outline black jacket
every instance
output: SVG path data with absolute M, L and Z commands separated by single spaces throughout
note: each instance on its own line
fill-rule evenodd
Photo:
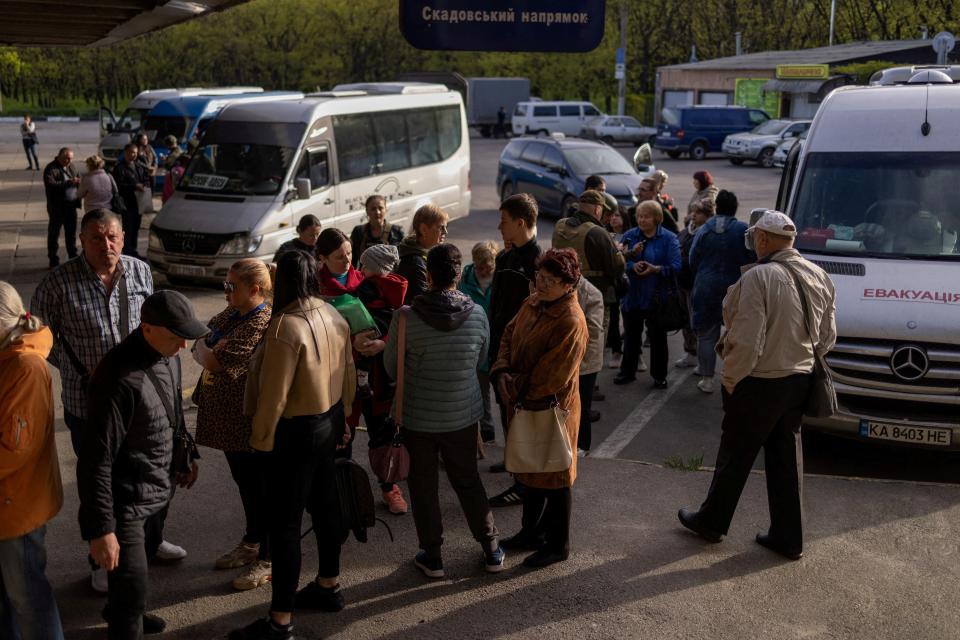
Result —
M 529 286 L 534 280 L 537 260 L 543 253 L 534 237 L 527 244 L 500 252 L 496 259 L 492 284 L 489 320 L 491 337 L 489 355 L 491 364 L 496 361 L 502 336 L 506 327 L 520 309 L 523 303 L 530 294 Z
M 148 169 L 141 163 L 137 161 L 129 163 L 121 159 L 115 166 L 112 172 L 119 194 L 125 198 L 134 197 L 136 192 L 136 185 L 142 185 L 149 188 L 151 184 L 151 180 Z
M 155 371 L 163 393 L 169 398 L 183 427 L 183 413 L 176 399 L 181 393 L 180 363 L 178 358 L 164 358 L 149 346 L 139 328 L 108 352 L 96 368 L 90 383 L 87 430 L 83 437 L 77 467 L 77 478 L 80 501 L 79 518 L 82 538 L 91 540 L 115 531 L 117 519 L 144 518 L 162 509 L 170 499 L 173 430 L 161 399 L 145 372 L 148 368 Z
M 79 208 L 81 204 L 78 193 L 78 185 L 69 184 L 68 180 L 80 177 L 77 168 L 71 163 L 65 167 L 55 158 L 44 169 L 43 174 L 45 193 L 48 207 L 60 208 L 62 207 Z
M 394 272 L 406 279 L 409 284 L 404 298 L 404 305 L 410 305 L 415 298 L 427 290 L 427 281 L 426 252 L 414 236 L 407 236 L 398 247 L 400 261 Z

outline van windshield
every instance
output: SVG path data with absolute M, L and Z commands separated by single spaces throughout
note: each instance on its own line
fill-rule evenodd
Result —
M 680 126 L 681 119 L 680 114 L 676 109 L 670 108 L 664 108 L 661 113 L 661 119 L 665 125 Z
M 300 143 L 305 127 L 303 123 L 259 123 L 225 122 L 216 119 L 210 125 L 199 148 L 187 168 L 178 189 L 188 192 L 227 195 L 272 195 L 278 193 L 284 181 Z
M 593 174 L 635 174 L 634 170 L 624 157 L 609 147 L 605 146 L 572 148 L 564 149 L 564 154 L 575 174 L 583 176 Z
M 779 134 L 792 124 L 791 122 L 779 120 L 769 120 L 754 128 L 751 133 L 759 135 L 775 135 Z
M 919 153 L 839 153 L 810 153 L 806 159 L 792 212 L 799 232 L 797 246 L 800 250 L 845 255 L 868 255 L 884 257 L 957 259 L 960 255 L 960 206 L 955 197 L 957 176 L 960 171 L 960 152 Z
M 182 141 L 192 124 L 192 119 L 184 116 L 148 116 L 143 124 L 143 129 L 148 136 L 150 142 L 159 146 L 169 134 L 176 137 L 178 141 Z
M 146 116 L 150 109 L 127 108 L 121 115 L 117 122 L 116 130 L 121 131 L 135 131 L 140 129 L 141 122 Z

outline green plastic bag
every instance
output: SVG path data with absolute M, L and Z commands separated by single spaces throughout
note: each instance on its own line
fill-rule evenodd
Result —
M 356 335 L 363 332 L 374 331 L 378 336 L 379 334 L 375 321 L 360 300 L 350 294 L 343 294 L 339 296 L 326 298 L 327 302 L 335 308 L 348 323 L 350 327 L 351 335 Z

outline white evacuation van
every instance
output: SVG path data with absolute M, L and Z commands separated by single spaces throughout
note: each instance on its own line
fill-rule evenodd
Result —
M 365 219 L 364 201 L 375 193 L 387 198 L 389 222 L 408 226 L 416 209 L 429 202 L 441 206 L 453 219 L 468 215 L 471 203 L 469 138 L 462 96 L 441 85 L 414 83 L 379 83 L 356 86 L 349 90 L 309 95 L 302 100 L 230 105 L 209 126 L 174 196 L 164 205 L 150 228 L 148 258 L 153 269 L 173 280 L 221 280 L 235 261 L 248 256 L 270 262 L 280 244 L 294 237 L 297 221 L 305 214 L 317 215 L 324 228 L 337 227 L 348 233 Z
M 787 159 L 777 205 L 794 219 L 798 228 L 797 249 L 827 271 L 836 286 L 838 341 L 827 359 L 839 397 L 841 413 L 825 420 L 806 419 L 810 426 L 852 438 L 884 441 L 947 450 L 960 451 L 960 171 L 960 67 L 895 68 L 875 75 L 872 87 L 841 87 L 830 94 L 820 106 L 804 144 L 795 146 Z
M 554 133 L 562 133 L 569 136 L 577 136 L 588 123 L 604 115 L 591 102 L 558 101 L 554 102 L 538 101 L 518 102 L 511 119 L 511 124 L 514 135 L 550 135 Z
M 140 131 L 144 120 L 150 110 L 160 102 L 172 98 L 205 95 L 225 95 L 243 93 L 264 92 L 260 87 L 193 88 L 172 88 L 142 91 L 134 97 L 120 116 L 116 116 L 107 106 L 100 106 L 99 115 L 101 140 L 98 149 L 98 155 L 105 160 L 108 170 L 113 166 L 125 145 L 132 141 L 132 135 Z

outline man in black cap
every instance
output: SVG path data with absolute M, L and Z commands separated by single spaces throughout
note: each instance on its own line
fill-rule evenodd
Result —
M 103 615 L 108 619 L 108 635 L 111 640 L 140 640 L 146 623 L 149 631 L 160 632 L 165 624 L 155 616 L 146 616 L 147 560 L 144 544 L 144 519 L 165 509 L 172 495 L 174 482 L 189 489 L 197 479 L 196 453 L 185 427 L 181 403 L 181 370 L 178 352 L 186 346 L 186 341 L 202 337 L 210 330 L 195 317 L 189 302 L 181 293 L 166 290 L 151 294 L 142 305 L 140 326 L 104 356 L 92 376 L 89 395 L 89 427 L 82 440 L 76 468 L 81 507 L 79 517 L 82 537 L 89 542 L 91 559 L 108 572 L 108 603 Z M 181 446 L 187 449 L 186 457 L 174 454 Z

